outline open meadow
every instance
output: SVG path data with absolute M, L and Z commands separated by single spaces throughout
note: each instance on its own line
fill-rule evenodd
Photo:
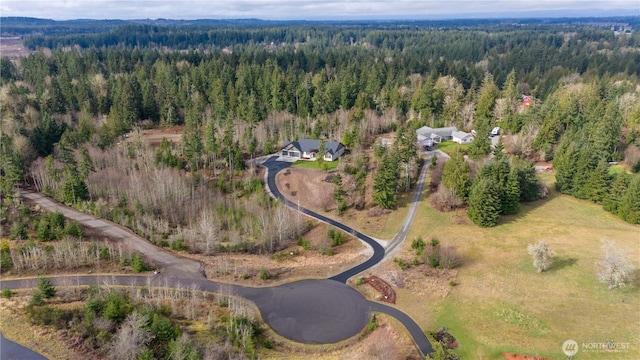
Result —
M 628 224 L 605 211 L 598 205 L 559 194 L 552 190 L 547 199 L 523 205 L 518 214 L 501 218 L 499 225 L 493 228 L 479 228 L 466 218 L 465 211 L 441 213 L 433 209 L 427 201 L 423 202 L 408 239 L 421 236 L 428 242 L 435 236 L 443 246 L 454 246 L 462 256 L 463 264 L 458 269 L 456 283 L 446 297 L 425 296 L 421 298 L 403 290 L 399 291 L 398 306 L 409 313 L 429 332 L 444 326 L 457 338 L 460 345 L 458 352 L 462 359 L 500 359 L 503 352 L 542 356 L 556 359 L 563 358 L 562 345 L 565 340 L 573 339 L 580 345 L 578 359 L 640 359 L 640 288 L 637 277 L 634 283 L 622 289 L 611 290 L 596 278 L 597 264 L 602 255 L 601 240 L 612 240 L 627 251 L 636 268 L 640 265 L 640 226 Z M 526 246 L 544 239 L 557 254 L 548 272 L 536 273 Z M 625 348 L 618 351 L 583 349 L 608 341 Z M 553 174 L 543 174 L 542 178 L 546 185 L 553 189 Z M 408 240 L 400 252 L 406 254 L 412 251 Z

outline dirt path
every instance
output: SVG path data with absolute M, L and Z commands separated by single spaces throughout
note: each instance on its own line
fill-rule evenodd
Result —
M 83 225 L 93 229 L 115 240 L 120 241 L 133 251 L 141 253 L 152 263 L 168 276 L 183 279 L 205 279 L 200 262 L 180 257 L 170 252 L 164 250 L 156 246 L 149 241 L 135 234 L 131 231 L 115 223 L 82 213 L 74 209 L 59 203 L 47 197 L 42 194 L 29 191 L 21 190 L 21 195 L 25 198 L 30 199 L 43 208 L 49 211 L 54 212 L 59 211 L 67 218 L 77 221 Z

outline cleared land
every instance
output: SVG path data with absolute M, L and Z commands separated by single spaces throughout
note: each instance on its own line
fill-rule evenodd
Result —
M 423 201 L 410 235 L 396 256 L 412 259 L 411 239 L 421 235 L 427 242 L 436 236 L 442 245 L 456 247 L 463 258 L 464 264 L 456 270 L 455 286 L 449 286 L 449 291 L 442 293 L 420 290 L 439 282 L 442 291 L 453 273 L 425 275 L 425 264 L 402 272 L 396 264 L 390 262 L 370 271 L 384 278 L 415 279 L 397 291 L 398 307 L 411 315 L 427 331 L 447 327 L 460 343 L 459 353 L 463 359 L 501 359 L 503 351 L 556 358 L 565 358 L 560 347 L 565 340 L 572 339 L 580 344 L 611 341 L 630 344 L 630 350 L 623 352 L 580 352 L 580 359 L 640 359 L 640 284 L 636 283 L 623 289 L 610 290 L 596 278 L 596 263 L 601 256 L 601 239 L 615 240 L 619 246 L 627 250 L 635 265 L 640 265 L 640 226 L 628 224 L 601 209 L 599 205 L 552 192 L 549 198 L 523 206 L 519 214 L 503 218 L 498 227 L 486 229 L 479 228 L 466 219 L 465 211 L 441 213 L 431 208 L 427 201 Z M 525 246 L 545 239 L 558 254 L 549 272 L 537 274 Z M 540 175 L 552 189 L 553 174 Z M 415 281 L 416 276 L 422 276 L 423 282 Z
M 30 54 L 34 52 L 28 49 L 22 44 L 22 40 L 20 38 L 12 37 L 0 37 L 0 55 L 8 57 L 10 59 L 16 59 L 30 55 Z
M 311 210 L 328 217 L 337 220 L 370 236 L 385 240 L 391 239 L 400 227 L 408 211 L 413 192 L 401 195 L 398 200 L 398 209 L 391 212 L 373 208 L 369 208 L 362 210 L 349 209 L 339 217 L 336 212 L 337 204 L 333 197 L 335 186 L 332 181 L 333 173 L 316 169 L 290 168 L 278 173 L 276 179 L 277 185 L 283 195 L 289 200 Z M 369 178 L 367 187 L 371 189 L 373 181 Z

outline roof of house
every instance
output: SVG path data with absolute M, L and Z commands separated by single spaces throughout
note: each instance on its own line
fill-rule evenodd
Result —
M 320 140 L 310 139 L 300 139 L 297 141 L 289 141 L 284 144 L 282 148 L 284 148 L 290 145 L 303 152 L 318 152 L 319 148 Z M 344 147 L 340 142 L 332 141 L 325 141 L 325 149 L 326 153 L 331 154 L 337 153 L 340 149 Z
M 447 137 L 452 136 L 453 131 L 457 131 L 457 127 L 431 128 L 427 126 L 424 126 L 416 130 L 417 135 L 427 138 L 433 138 L 432 134 L 442 137 Z
M 461 139 L 471 136 L 472 138 L 472 135 L 463 131 L 453 131 L 452 133 L 452 137 L 453 137 Z

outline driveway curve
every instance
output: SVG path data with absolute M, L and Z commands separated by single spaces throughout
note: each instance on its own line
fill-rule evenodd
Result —
M 364 242 L 373 249 L 373 255 L 364 262 L 329 278 L 331 280 L 346 283 L 348 279 L 369 268 L 377 264 L 384 258 L 385 250 L 379 243 L 372 238 L 342 223 L 300 206 L 288 200 L 279 190 L 276 184 L 276 176 L 278 172 L 290 166 L 290 162 L 277 161 L 278 156 L 273 156 L 262 164 L 267 169 L 266 178 L 267 188 L 272 195 L 286 205 L 306 215 L 340 229 L 356 237 Z
M 403 222 L 400 229 L 389 243 L 386 250 L 374 239 L 344 224 L 300 206 L 286 199 L 277 187 L 276 178 L 277 173 L 291 165 L 291 163 L 277 160 L 278 156 L 273 156 L 261 164 L 268 170 L 265 175 L 267 187 L 272 196 L 278 199 L 291 208 L 311 217 L 340 229 L 353 235 L 370 246 L 373 250 L 373 255 L 364 262 L 328 279 L 344 284 L 352 277 L 377 264 L 398 247 L 406 237 L 417 212 L 424 188 L 428 169 L 428 165 L 424 165 L 420 174 L 408 213 Z M 408 315 L 396 308 L 375 302 L 369 300 L 370 310 L 385 313 L 395 318 L 405 326 L 422 355 L 426 356 L 433 352 L 433 347 L 417 323 Z
M 6 339 L 2 333 L 0 333 L 0 360 L 47 360 L 47 358 L 40 354 L 30 349 L 10 340 Z
M 259 288 L 217 283 L 202 279 L 182 279 L 160 275 L 151 276 L 135 275 L 72 275 L 68 276 L 47 276 L 55 286 L 86 286 L 95 284 L 99 285 L 138 286 L 181 288 L 188 288 L 195 285 L 199 290 L 215 293 L 226 291 L 231 295 L 242 297 L 254 303 L 259 310 L 263 319 L 279 334 L 296 342 L 315 344 L 335 343 L 352 337 L 361 332 L 369 320 L 371 305 L 360 293 L 345 284 L 329 280 L 303 280 L 272 287 L 263 287 Z M 0 287 L 12 289 L 36 288 L 38 278 L 6 280 L 0 281 Z

